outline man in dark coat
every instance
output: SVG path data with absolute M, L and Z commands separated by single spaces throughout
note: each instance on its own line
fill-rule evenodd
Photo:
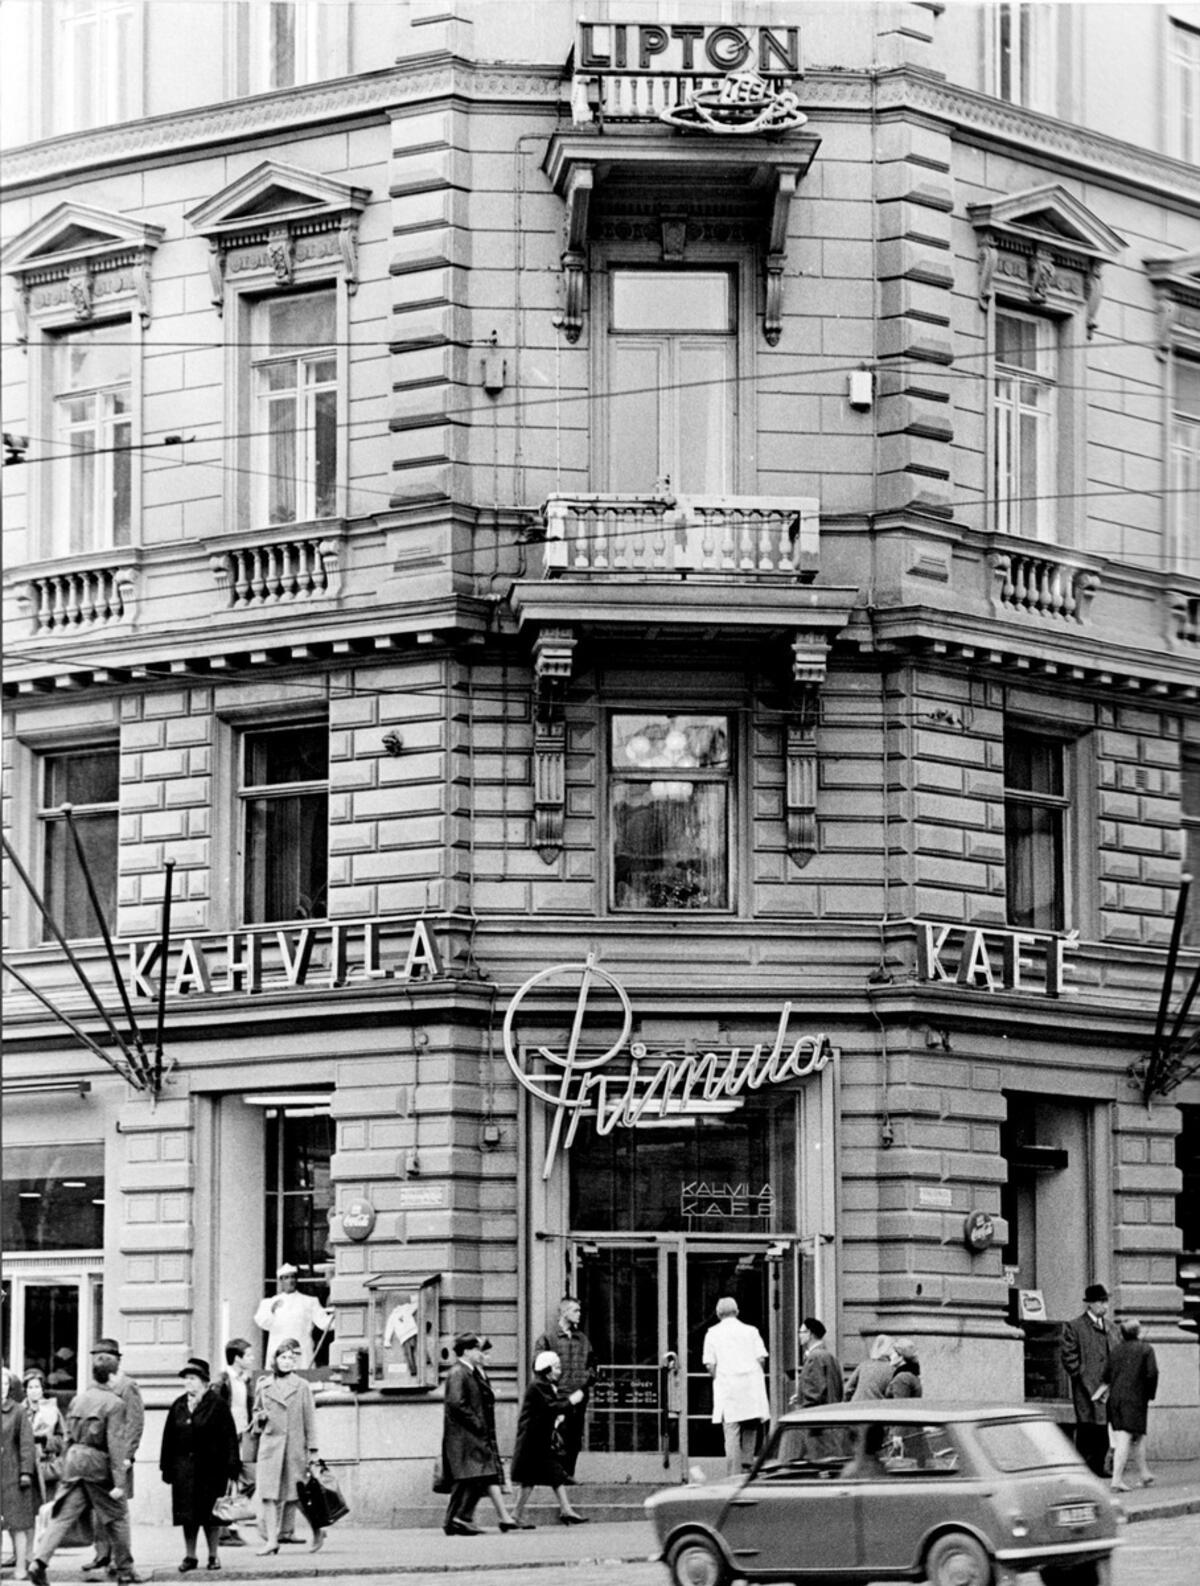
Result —
M 814 1317 L 805 1317 L 798 1334 L 804 1353 L 804 1358 L 793 1403 L 802 1408 L 842 1402 L 844 1395 L 843 1376 L 840 1364 L 825 1342 L 826 1328 L 820 1320 Z
M 1107 1317 L 1109 1295 L 1102 1283 L 1088 1285 L 1084 1293 L 1085 1312 L 1063 1326 L 1061 1345 L 1062 1365 L 1070 1381 L 1075 1415 L 1075 1441 L 1078 1452 L 1096 1475 L 1103 1477 L 1108 1453 L 1107 1417 L 1103 1402 L 1094 1397 L 1103 1385 L 1111 1351 L 1117 1340 Z
M 501 1470 L 489 1415 L 489 1390 L 480 1374 L 483 1353 L 479 1335 L 464 1332 L 454 1339 L 455 1362 L 444 1381 L 443 1475 L 453 1483 L 442 1527 L 447 1535 L 479 1535 L 481 1530 L 472 1522 L 476 1506 L 485 1491 L 491 1497 L 498 1514 L 502 1531 L 517 1528 L 509 1515 L 500 1492 Z
M 125 1484 L 129 1466 L 124 1404 L 108 1387 L 112 1369 L 105 1358 L 93 1358 L 93 1384 L 73 1399 L 66 1414 L 67 1444 L 60 1487 L 54 1501 L 52 1519 L 28 1568 L 28 1578 L 36 1586 L 46 1586 L 48 1562 L 77 1519 L 90 1513 L 97 1528 L 109 1538 L 118 1583 L 139 1582 L 131 1556 L 129 1512 Z
M 122 1481 L 128 1505 L 134 1494 L 134 1464 L 144 1429 L 145 1411 L 139 1384 L 123 1370 L 120 1344 L 115 1338 L 105 1337 L 98 1339 L 91 1352 L 93 1365 L 104 1363 L 110 1372 L 107 1387 L 121 1400 L 125 1415 L 124 1428 L 126 1463 Z M 95 1555 L 84 1567 L 85 1576 L 101 1576 L 112 1573 L 113 1565 L 111 1539 L 106 1535 L 102 1515 L 93 1514 Z
M 582 1313 L 579 1301 L 570 1296 L 564 1296 L 559 1305 L 557 1321 L 536 1339 L 533 1348 L 534 1357 L 546 1353 L 557 1353 L 561 1366 L 560 1392 L 570 1396 L 581 1390 L 582 1395 L 563 1416 L 560 1432 L 563 1448 L 562 1461 L 568 1485 L 575 1485 L 575 1471 L 584 1436 L 591 1391 L 597 1375 L 596 1357 L 590 1341 L 581 1328 Z

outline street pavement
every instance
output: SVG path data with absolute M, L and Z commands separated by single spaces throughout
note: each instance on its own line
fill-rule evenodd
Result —
M 199 1571 L 197 1581 L 236 1577 L 240 1582 L 319 1577 L 328 1586 L 374 1574 L 399 1577 L 403 1586 L 458 1586 L 510 1586 L 533 1571 L 568 1570 L 567 1586 L 664 1586 L 666 1575 L 661 1564 L 648 1562 L 656 1544 L 648 1521 L 600 1522 L 574 1528 L 557 1525 L 551 1509 L 532 1511 L 538 1529 L 501 1534 L 493 1529 L 478 1537 L 447 1537 L 438 1529 L 359 1528 L 344 1522 L 331 1529 L 320 1555 L 311 1555 L 305 1545 L 283 1546 L 277 1556 L 257 1557 L 259 1540 L 251 1526 L 243 1527 L 248 1546 L 223 1549 L 220 1576 Z M 1200 1461 L 1157 1465 L 1157 1485 L 1121 1496 L 1130 1523 L 1120 1552 L 1115 1586 L 1192 1586 L 1200 1543 Z M 156 1582 L 177 1579 L 182 1551 L 181 1533 L 175 1527 L 138 1525 L 134 1503 L 134 1553 L 140 1575 Z M 79 1582 L 89 1551 L 61 1550 L 49 1565 L 52 1584 Z M 581 1485 L 576 1501 L 586 1513 L 586 1485 Z

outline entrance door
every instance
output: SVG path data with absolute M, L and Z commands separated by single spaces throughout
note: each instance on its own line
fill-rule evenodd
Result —
M 6 1355 L 15 1370 L 41 1368 L 51 1391 L 70 1397 L 88 1382 L 88 1353 L 100 1330 L 102 1313 L 102 1279 L 98 1276 L 64 1275 L 17 1275 L 13 1280 L 13 1303 L 10 1321 L 12 1336 L 6 1343 Z

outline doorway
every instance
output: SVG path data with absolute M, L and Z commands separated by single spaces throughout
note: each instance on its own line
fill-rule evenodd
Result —
M 4 1356 L 17 1373 L 36 1367 L 45 1374 L 49 1391 L 60 1396 L 62 1404 L 87 1384 L 89 1352 L 101 1330 L 103 1309 L 103 1280 L 100 1272 L 77 1271 L 14 1273 L 11 1277 L 11 1304 L 5 1320 Z

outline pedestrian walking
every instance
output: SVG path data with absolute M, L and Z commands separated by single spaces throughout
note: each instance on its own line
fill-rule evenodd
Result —
M 1127 1463 L 1132 1455 L 1140 1485 L 1151 1486 L 1155 1479 L 1147 1467 L 1145 1450 L 1149 1404 L 1157 1396 L 1158 1368 L 1154 1350 L 1141 1336 L 1141 1321 L 1129 1317 L 1118 1324 L 1119 1340 L 1112 1349 L 1104 1371 L 1103 1388 L 1105 1392 L 1108 1424 L 1113 1434 L 1112 1490 L 1120 1492 L 1129 1490 L 1124 1478 Z
M 215 1380 L 213 1390 L 230 1410 L 238 1437 L 242 1480 L 247 1491 L 250 1483 L 256 1479 L 257 1444 L 250 1431 L 250 1421 L 253 1393 L 251 1358 L 253 1347 L 248 1340 L 238 1337 L 225 1344 L 226 1367 Z M 222 1546 L 240 1547 L 247 1545 L 234 1526 L 222 1526 L 219 1541 Z
M 185 1391 L 171 1404 L 164 1425 L 159 1465 L 162 1478 L 172 1489 L 172 1523 L 182 1528 L 186 1550 L 179 1571 L 185 1574 L 198 1568 L 197 1541 L 199 1530 L 204 1530 L 208 1550 L 207 1568 L 214 1571 L 220 1567 L 218 1543 L 221 1527 L 213 1512 L 213 1505 L 237 1478 L 240 1468 L 238 1440 L 231 1411 L 212 1388 L 208 1361 L 192 1356 L 179 1372 Z
M 826 1342 L 826 1328 L 818 1318 L 809 1316 L 803 1319 L 799 1333 L 799 1339 L 804 1356 L 795 1394 L 791 1402 L 796 1407 L 805 1408 L 842 1402 L 844 1395 L 844 1380 L 840 1365 Z
M 295 1265 L 285 1262 L 277 1270 L 278 1294 L 264 1298 L 256 1309 L 254 1324 L 267 1333 L 265 1364 L 270 1371 L 279 1347 L 284 1340 L 293 1343 L 298 1351 L 297 1367 L 304 1371 L 314 1363 L 313 1331 L 324 1333 L 333 1326 L 334 1312 L 325 1309 L 315 1297 L 298 1291 L 298 1270 Z
M 252 1429 L 258 1434 L 257 1489 L 262 1509 L 265 1544 L 257 1550 L 260 1556 L 276 1554 L 284 1535 L 292 1532 L 295 1523 L 296 1489 L 318 1457 L 314 1398 L 308 1381 L 296 1374 L 301 1349 L 298 1339 L 282 1338 L 276 1348 L 271 1372 L 258 1381 L 251 1420 Z M 309 1551 L 318 1552 L 324 1543 L 324 1531 L 314 1527 Z
M 103 1535 L 110 1547 L 113 1566 L 119 1584 L 141 1582 L 135 1570 L 131 1551 L 129 1509 L 125 1486 L 130 1468 L 124 1403 L 108 1386 L 114 1373 L 111 1355 L 105 1353 L 92 1356 L 92 1384 L 73 1398 L 66 1413 L 67 1443 L 60 1486 L 54 1501 L 50 1523 L 35 1544 L 35 1555 L 29 1564 L 28 1577 L 36 1586 L 47 1586 L 49 1561 L 76 1521 L 91 1514 L 97 1538 Z
M 480 1535 L 480 1529 L 473 1521 L 479 1498 L 486 1492 L 496 1511 L 501 1531 L 517 1530 L 517 1523 L 507 1509 L 500 1485 L 502 1475 L 500 1458 L 495 1439 L 494 1403 L 482 1364 L 481 1338 L 473 1332 L 457 1335 L 453 1347 L 456 1358 L 445 1379 L 442 1455 L 443 1473 L 452 1485 L 442 1530 L 448 1535 Z
M 885 1398 L 897 1399 L 923 1397 L 923 1390 L 919 1358 L 915 1342 L 910 1338 L 896 1338 L 893 1345 L 893 1372 L 884 1394 Z
M 58 1486 L 66 1437 L 65 1425 L 57 1399 L 47 1394 L 45 1376 L 39 1368 L 27 1370 L 24 1376 L 25 1399 L 24 1406 L 35 1444 L 37 1502 L 39 1506 L 53 1498 Z
M 562 1463 L 569 1486 L 576 1484 L 576 1467 L 584 1439 L 591 1392 L 597 1376 L 596 1356 L 587 1334 L 581 1329 L 582 1311 L 578 1300 L 568 1295 L 560 1300 L 556 1321 L 534 1341 L 533 1357 L 550 1352 L 557 1354 L 561 1365 L 560 1390 L 572 1399 L 571 1408 L 565 1413 L 560 1430 L 563 1447 Z M 583 1395 L 575 1400 L 576 1393 Z
M 876 1400 L 884 1398 L 895 1369 L 893 1357 L 895 1340 L 889 1335 L 880 1333 L 874 1340 L 869 1351 L 868 1358 L 853 1369 L 845 1383 L 846 1398 L 851 1401 Z
M 713 1378 L 713 1422 L 723 1425 L 727 1475 L 736 1475 L 753 1460 L 762 1428 L 770 1414 L 764 1374 L 767 1350 L 758 1329 L 739 1320 L 738 1302 L 729 1295 L 719 1299 L 716 1308 L 717 1322 L 705 1334 L 702 1352 L 703 1363 Z
M 14 1550 L 14 1579 L 28 1580 L 29 1553 L 36 1514 L 36 1449 L 31 1424 L 23 1404 L 14 1399 L 14 1375 L 3 1367 L 0 1389 L 0 1528 L 11 1536 Z
M 134 1465 L 144 1430 L 145 1412 L 139 1384 L 122 1369 L 122 1354 L 119 1342 L 113 1337 L 101 1337 L 91 1349 L 92 1365 L 105 1364 L 110 1371 L 106 1386 L 121 1400 L 124 1412 L 124 1437 L 126 1459 L 120 1482 L 125 1496 L 126 1511 L 134 1495 L 135 1485 Z M 105 1517 L 99 1508 L 93 1510 L 94 1556 L 83 1568 L 84 1575 L 101 1577 L 111 1573 L 114 1567 L 112 1542 L 105 1532 Z
M 534 1374 L 526 1390 L 519 1415 L 512 1466 L 512 1482 L 520 1488 L 514 1511 L 515 1524 L 521 1529 L 534 1529 L 533 1523 L 524 1519 L 525 1509 L 535 1486 L 550 1486 L 559 1505 L 559 1524 L 570 1525 L 586 1524 L 588 1519 L 573 1508 L 567 1489 L 569 1484 L 561 1428 L 570 1412 L 582 1403 L 583 1389 L 578 1387 L 568 1394 L 562 1387 L 563 1370 L 559 1356 L 554 1351 L 543 1351 L 534 1359 Z
M 1103 1478 L 1109 1451 L 1106 1413 L 1103 1401 L 1094 1397 L 1102 1384 L 1112 1349 L 1117 1341 L 1111 1324 L 1106 1320 L 1109 1300 L 1108 1290 L 1101 1284 L 1095 1282 L 1085 1289 L 1083 1314 L 1064 1325 L 1061 1342 L 1061 1362 L 1070 1381 L 1075 1419 L 1075 1441 L 1077 1450 L 1094 1473 Z

